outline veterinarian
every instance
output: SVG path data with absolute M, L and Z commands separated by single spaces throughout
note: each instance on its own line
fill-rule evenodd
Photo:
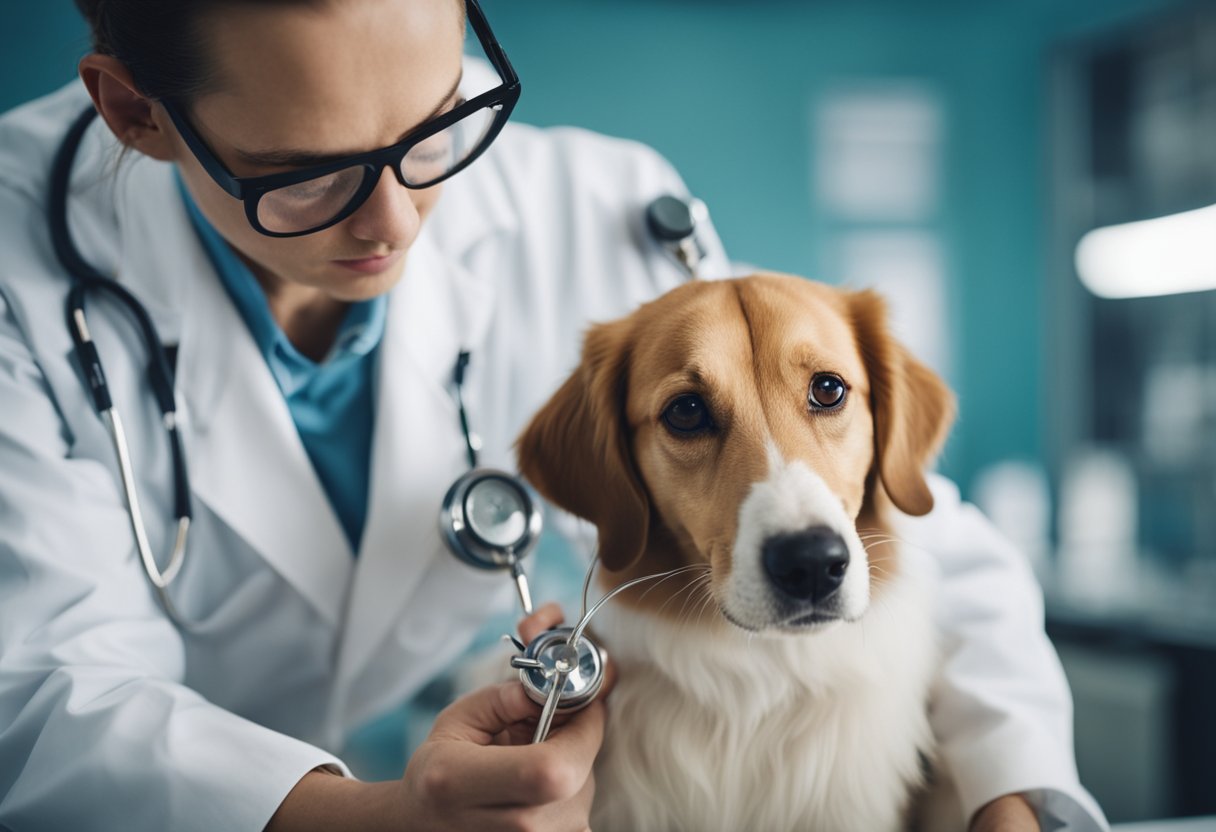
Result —
M 80 81 L 0 119 L 0 826 L 15 830 L 584 829 L 594 787 L 589 770 L 605 729 L 602 705 L 590 706 L 535 747 L 523 722 L 537 714 L 516 684 L 481 690 L 446 709 L 398 782 L 360 783 L 333 753 L 356 726 L 403 701 L 463 650 L 490 612 L 513 603 L 508 579 L 466 567 L 443 550 L 435 518 L 446 487 L 468 467 L 451 381 L 458 354 L 472 354 L 463 394 L 487 464 L 510 467 L 513 437 L 574 362 L 585 321 L 620 315 L 683 279 L 679 269 L 649 241 L 637 217 L 652 198 L 684 188 L 668 164 L 645 147 L 572 130 L 503 126 L 513 101 L 511 69 L 472 0 L 261 1 L 77 0 L 91 25 L 96 49 L 80 62 Z M 932 527 L 939 531 L 945 668 L 934 689 L 933 722 L 964 813 L 979 828 L 1036 829 L 1035 813 L 1081 830 L 1104 827 L 1100 812 L 1077 782 L 1071 753 L 1069 692 L 1042 628 L 1040 595 L 1024 562 L 941 482 Z M 48 223 L 56 155 L 73 123 L 83 130 L 66 166 L 66 230 L 80 257 L 73 270 L 116 280 L 121 289 L 70 274 Z M 466 13 L 492 65 L 461 63 Z M 706 228 L 707 275 L 729 269 L 720 246 Z M 547 606 L 523 626 L 534 633 L 558 618 Z M 120 459 L 113 414 L 121 415 L 128 459 Z M 96 348 L 108 382 L 102 394 L 90 357 Z M 77 122 L 90 106 L 101 118 Z

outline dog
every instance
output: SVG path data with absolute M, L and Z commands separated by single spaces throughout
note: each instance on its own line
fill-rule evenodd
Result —
M 879 832 L 906 828 L 934 746 L 925 710 L 937 658 L 928 581 L 920 579 L 889 529 L 899 514 L 925 515 L 933 506 L 924 473 L 945 440 L 956 406 L 947 385 L 890 336 L 883 299 L 871 291 L 849 292 L 791 275 L 760 274 L 741 279 L 687 282 L 618 321 L 594 325 L 586 335 L 580 365 L 522 432 L 517 448 L 521 471 L 547 500 L 597 526 L 600 587 L 606 591 L 636 577 L 682 570 L 623 592 L 595 620 L 596 634 L 620 669 L 598 762 L 592 826 L 598 832 L 722 832 L 808 830 Z

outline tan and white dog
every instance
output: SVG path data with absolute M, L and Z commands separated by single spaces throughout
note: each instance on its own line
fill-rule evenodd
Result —
M 955 404 L 944 383 L 889 336 L 883 301 L 872 292 L 847 292 L 792 276 L 764 274 L 742 279 L 687 283 L 618 321 L 594 326 L 586 337 L 581 364 L 522 434 L 518 447 L 522 471 L 549 501 L 597 525 L 603 590 L 635 577 L 687 567 L 669 579 L 627 590 L 596 619 L 595 630 L 619 667 L 604 747 L 596 765 L 597 796 L 591 821 L 597 832 L 722 832 L 804 830 L 883 832 L 903 828 L 933 745 L 925 709 L 936 657 L 929 593 L 888 533 L 894 510 L 921 516 L 933 507 L 923 471 L 945 439 Z

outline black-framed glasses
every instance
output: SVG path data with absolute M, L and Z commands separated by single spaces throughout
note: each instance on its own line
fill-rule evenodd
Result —
M 416 190 L 436 185 L 468 166 L 491 144 L 506 123 L 520 95 L 520 80 L 493 34 L 476 0 L 466 0 L 468 19 L 501 84 L 422 124 L 397 144 L 293 171 L 254 177 L 234 177 L 193 128 L 181 107 L 168 99 L 161 102 L 188 147 L 217 185 L 233 197 L 243 201 L 249 223 L 259 232 L 270 237 L 295 237 L 317 232 L 340 222 L 356 211 L 372 193 L 385 167 L 391 167 L 400 185 Z

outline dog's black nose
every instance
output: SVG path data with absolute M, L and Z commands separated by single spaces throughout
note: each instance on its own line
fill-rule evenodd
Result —
M 763 544 L 763 560 L 765 571 L 776 588 L 787 596 L 800 601 L 820 602 L 835 592 L 843 581 L 849 559 L 847 546 L 839 534 L 823 525 L 801 531 L 773 536 Z

